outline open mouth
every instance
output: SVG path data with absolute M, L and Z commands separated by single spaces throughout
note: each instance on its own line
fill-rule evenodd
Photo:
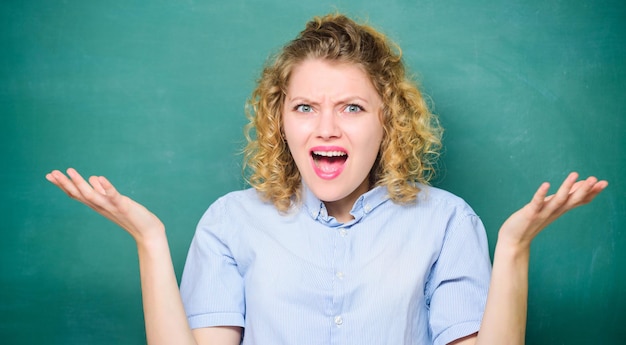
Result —
M 321 174 L 335 174 L 340 172 L 348 158 L 348 154 L 343 151 L 322 151 L 317 150 L 310 152 L 315 166 Z

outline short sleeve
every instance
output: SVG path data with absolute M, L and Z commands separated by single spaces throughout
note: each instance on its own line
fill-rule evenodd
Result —
M 215 326 L 244 326 L 245 308 L 243 280 L 229 246 L 229 240 L 232 236 L 232 231 L 225 222 L 227 216 L 221 199 L 213 204 L 202 217 L 197 228 L 189 250 L 182 277 L 180 291 L 191 329 Z
M 427 286 L 426 297 L 429 304 L 429 318 L 430 328 L 434 345 L 440 345 L 447 344 L 457 339 L 474 333 L 479 330 L 485 306 L 491 272 L 491 265 L 486 235 L 483 224 L 475 214 L 461 211 L 459 215 L 452 217 L 448 225 L 439 257 L 432 268 Z

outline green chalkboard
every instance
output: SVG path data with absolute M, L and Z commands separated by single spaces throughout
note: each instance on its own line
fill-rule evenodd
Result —
M 593 204 L 565 216 L 538 237 L 532 251 L 527 339 L 529 344 L 626 344 L 626 216 L 624 174 L 626 167 L 626 3 L 622 0 L 586 1 L 529 0 L 477 1 L 294 1 L 131 1 L 25 0 L 0 2 L 0 213 L 0 342 L 4 344 L 139 344 L 145 342 L 136 252 L 132 238 L 88 209 L 67 198 L 43 178 L 47 171 L 72 166 L 87 174 L 106 174 L 120 190 L 143 203 L 161 217 L 167 227 L 174 263 L 180 275 L 196 222 L 208 205 L 225 192 L 246 187 L 241 175 L 243 107 L 266 58 L 299 31 L 310 16 L 339 11 L 366 20 L 395 39 L 403 47 L 404 58 L 430 99 L 446 130 L 440 174 L 434 183 L 465 198 L 483 218 L 493 250 L 499 224 L 513 211 L 525 203 L 543 180 L 558 184 L 571 169 L 610 180 L 610 186 Z

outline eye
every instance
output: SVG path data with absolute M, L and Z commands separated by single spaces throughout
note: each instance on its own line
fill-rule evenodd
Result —
M 344 111 L 349 113 L 353 113 L 363 111 L 364 109 L 360 105 L 356 104 L 349 104 L 345 107 Z
M 306 104 L 298 104 L 294 109 L 299 112 L 305 112 L 303 113 L 312 112 L 313 110 L 313 109 L 310 105 Z

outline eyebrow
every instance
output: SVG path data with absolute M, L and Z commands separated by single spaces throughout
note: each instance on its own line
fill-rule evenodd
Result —
M 354 102 L 362 102 L 366 104 L 370 104 L 370 102 L 365 98 L 359 96 L 353 95 L 355 96 L 348 96 L 342 97 L 337 100 L 334 100 L 333 103 L 340 103 L 348 104 Z M 320 104 L 312 99 L 305 96 L 296 96 L 291 98 L 286 96 L 285 101 L 291 103 L 301 102 L 311 104 Z

